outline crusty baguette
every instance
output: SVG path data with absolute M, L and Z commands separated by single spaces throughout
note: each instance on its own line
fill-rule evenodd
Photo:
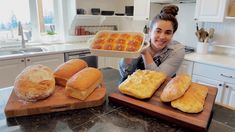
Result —
M 182 75 L 178 75 L 168 82 L 168 83 L 163 90 L 162 94 L 160 96 L 160 100 L 164 102 L 169 102 L 174 100 L 182 96 L 189 87 L 192 81 L 191 76 L 190 76 L 186 74 L 180 74 Z
M 53 74 L 53 69 L 52 71 L 49 67 L 42 65 L 38 64 L 36 65 L 28 66 L 16 77 L 14 85 L 14 91 L 19 98 L 24 100 L 27 101 L 36 101 L 47 98 L 49 96 L 54 93 L 55 87 L 55 80 Z
M 95 89 L 97 87 L 102 83 L 103 79 L 103 75 L 101 71 L 95 68 L 89 67 L 86 68 L 80 71 L 71 77 L 68 81 L 65 88 L 66 94 L 73 97 L 81 100 L 85 100 Z
M 81 70 L 88 66 L 88 65 L 84 60 L 78 59 L 72 59 L 64 63 L 57 67 L 57 68 L 54 73 L 55 79 L 56 80 L 56 84 L 62 86 L 66 86 L 67 80 L 73 76 L 75 74 Z
M 204 107 L 205 100 L 208 92 L 208 87 L 206 87 L 206 86 L 194 83 L 195 84 L 191 84 L 189 88 L 185 93 L 184 95 L 177 99 L 171 102 L 171 106 L 180 110 L 184 112 L 191 113 L 197 113 L 202 111 Z

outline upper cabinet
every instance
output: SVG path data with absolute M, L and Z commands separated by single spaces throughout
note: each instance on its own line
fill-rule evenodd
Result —
M 227 14 L 227 9 L 229 1 L 230 0 L 197 0 L 196 2 L 196 6 L 195 17 L 198 21 L 205 22 L 223 22 L 224 19 Z
M 134 20 L 149 20 L 150 8 L 150 0 L 134 0 Z

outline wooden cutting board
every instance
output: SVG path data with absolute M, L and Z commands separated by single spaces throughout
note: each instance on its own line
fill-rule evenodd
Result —
M 106 88 L 103 86 L 99 88 L 96 88 L 94 91 L 86 100 L 82 101 L 65 95 L 65 91 L 64 87 L 56 86 L 56 89 L 53 95 L 50 96 L 46 99 L 40 101 L 34 102 L 27 102 L 20 99 L 19 99 L 13 91 L 12 92 L 6 105 L 5 109 L 5 113 L 6 117 L 12 117 L 23 116 L 39 114 L 46 113 L 62 111 L 70 110 L 75 109 L 80 109 L 85 108 L 98 106 L 103 104 L 105 100 Z
M 113 93 L 112 92 L 109 96 L 109 100 L 126 106 L 146 113 L 151 115 L 162 119 L 179 125 L 183 127 L 189 128 L 196 131 L 207 131 L 208 126 L 210 119 L 211 114 L 217 92 L 217 88 L 207 86 L 208 88 L 208 94 L 206 98 L 204 108 L 202 112 L 195 114 L 185 113 L 171 107 L 170 103 L 164 103 L 160 101 L 160 96 L 164 87 L 165 87 L 167 83 L 171 79 L 167 79 L 155 93 L 150 99 L 141 100 L 136 98 L 125 95 L 119 92 L 118 89 Z

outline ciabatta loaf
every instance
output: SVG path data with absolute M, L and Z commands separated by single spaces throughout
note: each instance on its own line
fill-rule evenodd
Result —
M 166 75 L 165 73 L 161 72 L 146 70 L 138 70 L 131 75 L 123 82 L 119 85 L 119 91 L 124 94 L 125 94 L 141 99 L 150 98 L 154 93 L 160 86 L 165 80 L 167 76 Z
M 70 78 L 67 83 L 65 89 L 67 95 L 81 100 L 85 100 L 95 89 L 96 88 L 102 83 L 103 79 L 103 75 L 101 71 L 95 68 L 89 67 L 87 67 L 77 73 Z
M 177 76 L 170 80 L 163 90 L 162 94 L 160 96 L 160 100 L 164 102 L 169 102 L 174 100 L 182 96 L 189 87 L 192 81 L 191 76 L 190 76 L 186 74 L 180 74 L 182 75 L 177 75 Z
M 205 101 L 208 91 L 208 87 L 207 87 L 203 85 L 197 84 L 193 83 L 195 84 L 191 84 L 189 88 L 182 97 L 179 98 L 171 102 L 171 106 L 180 110 L 184 112 L 191 113 L 197 113 L 203 111 Z
M 36 101 L 47 98 L 49 96 L 54 93 L 55 87 L 55 80 L 53 74 L 53 69 L 52 71 L 49 67 L 42 65 L 33 65 L 27 67 L 16 77 L 14 85 L 14 91 L 18 97 L 26 101 Z
M 57 67 L 57 68 L 54 73 L 55 79 L 56 80 L 56 84 L 62 86 L 66 86 L 67 80 L 73 76 L 75 74 L 86 67 L 88 67 L 88 65 L 84 60 L 80 59 L 72 59 L 64 63 Z

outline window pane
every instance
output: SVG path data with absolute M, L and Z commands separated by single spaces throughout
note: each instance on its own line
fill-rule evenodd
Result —
M 38 0 L 39 17 L 40 23 L 40 30 L 42 37 L 43 41 L 56 41 L 58 39 L 55 27 L 55 23 L 54 6 L 54 0 Z
M 0 39 L 2 42 L 0 43 L 5 43 L 11 41 L 15 41 L 20 39 L 20 37 L 18 34 L 18 24 L 19 20 L 21 22 L 25 33 L 26 39 L 30 40 L 31 36 L 30 34 L 31 30 L 30 22 L 29 5 L 28 0 L 0 0 Z

